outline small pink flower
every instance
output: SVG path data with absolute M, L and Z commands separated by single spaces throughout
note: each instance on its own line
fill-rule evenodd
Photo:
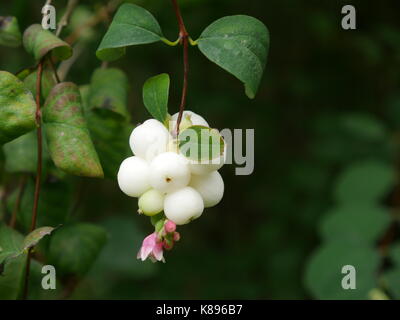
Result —
M 167 220 L 167 221 L 164 226 L 166 232 L 169 233 L 175 232 L 176 228 L 176 224 L 172 221 L 171 220 Z
M 165 262 L 165 260 L 163 256 L 163 242 L 158 239 L 156 231 L 146 237 L 143 241 L 142 246 L 139 251 L 137 255 L 137 258 L 142 260 L 143 261 L 144 261 L 148 258 L 150 258 L 152 262 L 161 261 Z

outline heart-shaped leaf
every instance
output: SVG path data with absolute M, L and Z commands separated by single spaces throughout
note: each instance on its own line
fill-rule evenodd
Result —
M 81 104 L 81 98 L 79 88 L 74 84 L 69 82 L 65 82 L 57 85 L 52 89 L 46 101 L 43 111 L 43 119 L 45 126 L 47 143 L 50 154 L 56 166 L 70 174 L 81 176 L 96 177 L 103 177 L 103 171 L 88 131 Z
M 269 34 L 268 30 L 264 24 L 256 18 L 244 15 L 236 15 L 221 18 L 209 25 L 202 33 L 197 41 L 199 48 L 204 55 L 213 62 L 232 74 L 244 83 L 246 95 L 250 98 L 254 98 L 258 88 L 265 67 L 269 46 Z
M 152 14 L 143 8 L 136 5 L 126 3 L 126 4 L 121 5 L 114 17 L 112 22 L 107 32 L 103 38 L 96 53 L 97 57 L 102 60 L 109 61 L 116 60 L 125 54 L 125 46 L 153 43 L 159 41 L 163 38 L 162 32 L 159 24 Z
M 23 38 L 23 42 L 24 46 L 28 53 L 32 54 L 36 60 L 39 60 L 47 54 L 47 53 L 52 52 L 53 56 L 61 60 L 65 60 L 71 57 L 72 53 L 72 49 L 70 45 L 60 39 L 56 36 L 50 31 L 42 28 L 41 24 L 34 24 L 27 28 L 24 33 Z
M 29 91 L 19 79 L 10 73 L 5 71 L 0 71 L 0 144 L 3 144 L 16 138 L 34 129 L 36 126 L 35 120 L 36 104 L 31 92 Z
M 192 160 L 199 161 L 206 161 L 210 160 L 217 159 L 224 153 L 224 141 L 218 130 L 209 128 L 204 126 L 194 125 L 180 132 L 179 137 L 179 147 L 182 154 L 188 158 Z
M 128 86 L 128 79 L 124 72 L 115 68 L 109 68 L 107 69 L 96 69 L 92 76 L 88 100 L 88 107 L 91 109 L 97 108 L 110 110 L 128 119 L 129 115 L 127 108 Z
M 170 81 L 169 75 L 164 73 L 150 78 L 146 81 L 143 87 L 143 100 L 146 107 L 149 112 L 153 117 L 163 123 L 167 117 L 168 105 L 168 101 Z
M 0 45 L 11 47 L 17 47 L 21 45 L 22 36 L 19 28 L 17 19 L 14 17 L 6 16 L 8 17 L 0 17 Z

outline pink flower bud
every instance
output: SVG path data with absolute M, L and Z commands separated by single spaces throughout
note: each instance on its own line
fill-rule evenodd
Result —
M 173 236 L 173 240 L 175 241 L 179 241 L 180 240 L 180 236 L 179 232 L 174 232 Z
M 168 241 L 164 241 L 163 243 L 164 249 L 169 250 L 171 250 L 173 247 L 173 243 L 172 241 L 169 245 L 167 242 Z
M 172 221 L 171 220 L 167 220 L 167 221 L 164 226 L 166 232 L 169 233 L 175 232 L 176 228 L 176 224 Z

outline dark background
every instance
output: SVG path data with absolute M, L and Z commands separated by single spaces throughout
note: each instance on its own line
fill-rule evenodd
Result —
M 394 157 L 382 151 L 382 144 L 365 142 L 370 121 L 383 128 L 387 141 L 392 141 L 399 127 L 400 93 L 399 87 L 400 45 L 399 15 L 400 9 L 398 1 L 391 1 L 267 0 L 186 0 L 181 2 L 182 12 L 189 32 L 194 40 L 209 23 L 223 16 L 235 14 L 252 15 L 264 22 L 270 31 L 270 49 L 265 73 L 256 98 L 248 100 L 239 81 L 209 61 L 194 47 L 190 47 L 189 91 L 187 108 L 201 114 L 216 128 L 255 128 L 255 170 L 251 176 L 234 176 L 234 165 L 227 165 L 221 169 L 226 191 L 223 200 L 218 206 L 206 210 L 201 219 L 180 228 L 181 240 L 172 251 L 166 253 L 166 264 L 143 263 L 136 260 L 136 253 L 144 236 L 153 230 L 148 220 L 136 215 L 137 202 L 121 193 L 115 180 L 104 181 L 84 179 L 79 194 L 82 199 L 74 219 L 93 222 L 105 226 L 110 236 L 109 243 L 86 277 L 80 280 L 71 297 L 77 298 L 190 299 L 306 299 L 315 297 L 305 288 L 304 277 L 307 260 L 320 242 L 317 232 L 318 222 L 332 204 L 331 193 L 336 178 L 343 168 L 355 160 L 376 157 L 394 161 Z M 170 47 L 158 42 L 152 45 L 129 47 L 125 57 L 109 65 L 125 70 L 130 80 L 129 106 L 134 124 L 150 118 L 141 99 L 141 88 L 146 78 L 165 71 L 171 75 L 170 114 L 178 110 L 182 76 L 182 47 Z M 96 27 L 82 54 L 74 65 L 67 79 L 82 85 L 89 82 L 92 71 L 101 64 L 94 53 L 107 27 L 102 23 Z M 0 2 L 0 15 L 17 15 L 22 31 L 31 24 L 40 22 L 42 1 L 15 0 Z M 142 6 L 154 14 L 168 39 L 175 40 L 177 36 L 177 23 L 169 0 L 130 1 Z M 15 72 L 35 62 L 24 50 L 1 47 L 0 52 L 0 69 Z M 341 29 L 341 7 L 347 4 L 355 5 L 357 12 L 357 30 Z M 91 11 L 103 1 L 81 1 Z M 67 2 L 57 0 L 52 2 L 60 12 Z

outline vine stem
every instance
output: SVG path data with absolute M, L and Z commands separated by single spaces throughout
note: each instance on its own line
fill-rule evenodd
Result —
M 177 0 L 171 0 L 173 5 L 174 10 L 178 21 L 179 29 L 179 39 L 183 46 L 183 83 L 181 99 L 178 118 L 177 120 L 176 135 L 179 136 L 179 128 L 182 118 L 183 114 L 186 104 L 188 81 L 189 64 L 188 53 L 189 35 L 186 29 L 180 9 Z
M 36 112 L 37 136 L 37 169 L 35 186 L 34 199 L 32 214 L 32 218 L 31 222 L 30 231 L 31 233 L 36 227 L 37 216 L 38 208 L 38 204 L 41 186 L 42 164 L 42 138 L 41 115 L 41 107 L 40 102 L 42 73 L 43 69 L 44 57 L 40 61 L 37 68 L 36 89 Z M 27 262 L 25 272 L 24 285 L 23 296 L 23 300 L 26 300 L 28 296 L 29 287 L 30 265 L 32 253 L 32 248 L 29 248 L 27 256 Z

